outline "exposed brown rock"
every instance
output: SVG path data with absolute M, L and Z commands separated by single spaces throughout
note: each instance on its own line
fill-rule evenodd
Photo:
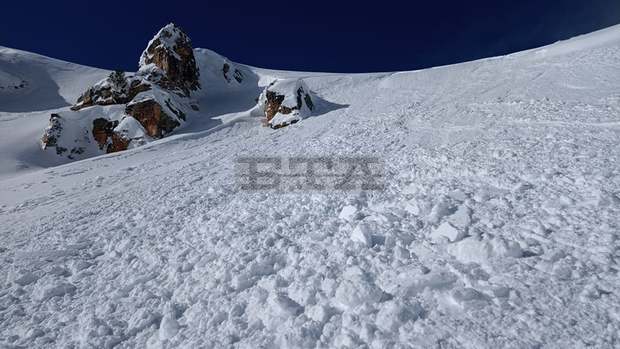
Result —
M 125 113 L 135 118 L 143 127 L 149 136 L 155 138 L 160 138 L 180 125 L 178 121 L 174 119 L 164 112 L 163 108 L 155 101 L 151 99 L 149 99 L 126 105 Z
M 304 81 L 300 79 L 284 79 L 272 82 L 263 92 L 258 99 L 259 106 L 262 108 L 265 115 L 265 123 L 273 128 L 279 128 L 293 124 L 312 113 L 314 106 L 310 91 Z
M 131 140 L 125 138 L 121 135 L 115 132 L 114 132 L 111 137 L 111 142 L 108 146 L 106 150 L 107 153 L 111 153 L 121 151 L 127 150 L 130 142 L 131 142 Z
M 93 137 L 99 146 L 99 148 L 103 150 L 107 146 L 108 142 L 108 138 L 113 134 L 114 127 L 118 126 L 118 121 L 110 121 L 104 118 L 98 118 L 93 120 L 93 124 L 92 133 Z
M 304 102 L 305 102 L 309 109 L 313 111 L 314 106 L 311 98 L 309 94 L 304 91 L 303 87 L 299 87 L 296 92 L 296 98 L 297 104 L 291 107 L 283 105 L 282 104 L 286 96 L 275 92 L 267 90 L 266 93 L 265 116 L 268 122 L 273 118 L 277 113 L 285 114 L 289 114 L 296 110 L 300 110 Z
M 140 61 L 141 68 L 149 64 L 153 64 L 163 71 L 164 76 L 159 79 L 158 84 L 167 89 L 180 88 L 187 96 L 192 91 L 200 88 L 199 77 L 199 71 L 197 67 L 190 39 L 180 28 L 171 23 L 162 28 L 154 38 L 149 43 L 146 49 L 142 54 Z
M 42 148 L 55 147 L 56 153 L 72 158 L 92 148 L 93 140 L 99 149 L 108 153 L 125 150 L 130 146 L 138 146 L 155 138 L 160 138 L 173 131 L 186 117 L 186 113 L 199 109 L 198 104 L 189 98 L 191 91 L 200 88 L 199 74 L 190 40 L 184 32 L 173 24 L 169 24 L 160 30 L 147 46 L 140 59 L 139 72 L 128 77 L 121 71 L 112 72 L 109 76 L 86 90 L 71 109 L 76 111 L 95 105 L 112 105 L 125 104 L 125 113 L 135 118 L 122 118 L 118 121 L 110 121 L 105 114 L 93 120 L 90 113 L 69 113 L 65 119 L 57 114 L 52 114 L 49 125 L 41 139 Z M 234 68 L 233 77 L 238 81 L 243 78 L 243 74 Z M 230 65 L 226 74 L 233 69 Z
M 265 116 L 268 122 L 280 111 L 282 103 L 285 97 L 285 96 L 276 93 L 272 91 L 266 91 L 266 95 Z M 290 113 L 290 109 L 289 111 L 287 108 L 281 111 L 285 114 Z

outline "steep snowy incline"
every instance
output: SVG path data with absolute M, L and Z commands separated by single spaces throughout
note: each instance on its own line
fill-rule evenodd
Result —
M 617 347 L 620 343 L 620 141 L 620 25 L 543 48 L 501 57 L 413 72 L 344 75 L 304 74 L 306 84 L 326 102 L 314 116 L 280 130 L 264 128 L 244 110 L 227 116 L 234 121 L 206 131 L 186 132 L 134 149 L 0 180 L 0 345 L 12 347 L 92 347 L 383 348 L 518 348 Z M 376 156 L 383 162 L 385 190 L 361 192 L 323 191 L 242 191 L 235 182 L 235 157 L 250 156 Z M 261 80 L 285 73 L 250 68 Z
M 88 67 L 58 60 L 28 52 L 7 48 L 0 46 L 0 177 L 11 176 L 38 168 L 58 165 L 66 161 L 59 157 L 50 157 L 40 151 L 40 137 L 48 122 L 51 112 L 66 109 L 75 102 L 78 97 L 86 88 L 109 74 L 106 70 Z
M 110 71 L 78 65 L 23 51 L 8 48 L 0 46 L 0 112 L 29 112 L 54 109 L 72 105 L 80 94 L 89 86 L 106 76 Z

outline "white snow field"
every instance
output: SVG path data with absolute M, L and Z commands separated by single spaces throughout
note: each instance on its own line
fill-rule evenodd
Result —
M 64 160 L 40 151 L 38 142 L 52 110 L 66 110 L 84 88 L 109 73 L 10 49 L 0 49 L 0 85 L 13 86 L 27 80 L 26 88 L 0 94 L 0 348 L 133 348 L 620 348 L 620 25 L 549 46 L 506 56 L 418 71 L 364 74 L 321 74 L 272 71 L 243 66 L 257 81 L 251 88 L 210 88 L 206 80 L 200 100 L 203 116 L 172 136 L 135 149 L 51 167 Z M 384 191 L 242 191 L 236 183 L 235 158 L 246 156 L 378 156 L 384 165 Z M 261 87 L 267 85 L 276 77 L 300 77 L 322 101 L 313 116 L 277 131 L 262 126 L 252 110 Z M 195 49 L 204 80 L 209 78 L 208 58 L 217 55 L 207 50 Z

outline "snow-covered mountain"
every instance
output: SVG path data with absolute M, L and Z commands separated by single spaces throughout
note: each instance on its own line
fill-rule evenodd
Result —
M 73 160 L 41 148 L 41 137 L 53 114 L 78 119 L 103 117 L 127 123 L 126 103 L 69 111 L 81 95 L 111 73 L 7 48 L 0 50 L 0 347 L 196 347 L 283 348 L 310 347 L 517 348 L 616 347 L 620 341 L 620 67 L 620 25 L 555 44 L 506 56 L 417 71 L 363 74 L 336 74 L 272 71 L 235 63 L 207 49 L 193 49 L 200 87 L 181 97 L 198 104 L 169 134 L 129 150 L 107 154 L 92 143 L 91 121 L 79 132 L 96 148 Z M 382 167 L 381 190 L 243 190 L 239 183 L 239 157 L 318 158 L 364 157 L 378 159 Z M 289 126 L 276 129 L 263 126 L 265 115 Z M 295 179 L 283 176 L 283 185 Z

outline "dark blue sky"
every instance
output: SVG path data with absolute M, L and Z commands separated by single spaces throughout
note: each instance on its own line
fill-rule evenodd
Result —
M 409 70 L 452 63 L 513 52 L 546 44 L 620 23 L 620 0 L 546 0 L 444 1 L 440 0 L 418 1 L 377 1 L 364 3 L 351 1 L 269 0 L 243 3 L 238 1 L 148 1 L 46 1 L 18 0 L 3 2 L 0 24 L 0 45 L 27 50 L 78 63 L 112 69 L 135 70 L 140 53 L 159 28 L 171 21 L 180 25 L 192 39 L 194 47 L 210 48 L 235 61 L 262 67 L 314 71 L 357 72 Z

